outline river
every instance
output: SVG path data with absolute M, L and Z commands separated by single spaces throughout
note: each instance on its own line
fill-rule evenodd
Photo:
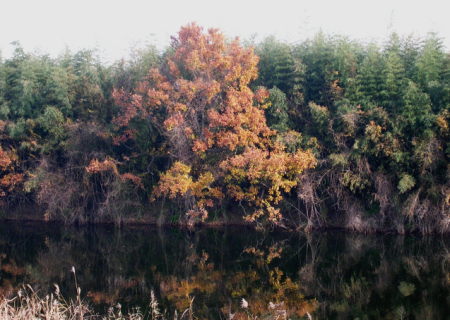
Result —
M 382 235 L 362 235 L 339 232 L 326 232 L 307 234 L 276 232 L 259 232 L 243 227 L 213 228 L 189 230 L 173 228 L 139 227 L 125 227 L 121 229 L 102 226 L 80 227 L 66 227 L 57 225 L 2 223 L 0 227 L 0 294 L 10 294 L 25 284 L 29 284 L 40 293 L 52 292 L 55 283 L 59 285 L 64 296 L 69 298 L 75 296 L 75 280 L 81 288 L 81 296 L 99 313 L 106 312 L 107 308 L 120 303 L 125 311 L 136 306 L 146 311 L 153 290 L 161 311 L 171 318 L 175 311 L 182 312 L 192 304 L 193 313 L 199 319 L 226 319 L 231 314 L 264 317 L 269 314 L 285 312 L 290 319 L 369 319 L 448 319 L 450 312 L 450 238 L 438 236 L 429 237 Z

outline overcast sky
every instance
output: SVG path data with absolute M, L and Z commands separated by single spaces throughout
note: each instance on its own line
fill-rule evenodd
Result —
M 148 43 L 156 44 L 160 48 L 164 48 L 182 25 L 194 21 L 205 27 L 218 27 L 229 37 L 238 36 L 245 39 L 257 34 L 257 40 L 272 34 L 283 40 L 291 42 L 300 41 L 313 35 L 320 30 L 326 33 L 341 34 L 365 41 L 385 39 L 388 34 L 395 31 L 402 35 L 413 34 L 420 36 L 432 31 L 437 32 L 444 40 L 445 47 L 450 48 L 450 22 L 448 6 L 448 0 L 369 0 L 224 0 L 125 0 L 121 1 L 109 0 L 0 0 L 0 48 L 3 56 L 9 56 L 11 52 L 10 42 L 17 40 L 28 50 L 37 50 L 54 55 L 58 54 L 66 47 L 76 50 L 83 48 L 98 48 L 103 58 L 110 61 L 126 55 L 131 47 Z

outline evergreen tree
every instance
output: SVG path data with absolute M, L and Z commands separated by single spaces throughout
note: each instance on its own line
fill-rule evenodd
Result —
M 275 86 L 284 92 L 291 93 L 295 90 L 300 90 L 302 78 L 302 63 L 298 60 L 294 59 L 290 46 L 284 43 L 278 41 L 273 37 L 268 37 L 258 46 L 256 51 L 260 58 L 258 66 L 260 74 L 256 83 L 260 84 L 264 83 L 264 85 L 270 88 Z
M 334 68 L 334 43 L 329 39 L 327 39 L 323 33 L 318 33 L 313 40 L 307 41 L 296 48 L 295 49 L 295 56 L 302 60 L 305 66 L 305 73 L 304 80 L 305 86 L 304 91 L 305 99 L 305 103 L 314 102 L 322 105 L 331 106 L 335 96 L 333 90 L 334 79 L 336 81 L 336 71 Z
M 276 87 L 269 90 L 270 94 L 269 100 L 271 105 L 266 109 L 266 114 L 267 122 L 270 128 L 274 129 L 280 132 L 284 132 L 289 129 L 288 120 L 289 122 L 288 111 L 288 104 L 286 94 L 281 90 Z
M 413 81 L 409 81 L 404 96 L 405 104 L 398 120 L 399 120 L 398 127 L 403 130 L 403 135 L 410 138 L 420 136 L 428 129 L 432 126 L 433 121 L 433 117 L 430 98 L 427 93 L 423 92 Z
M 360 66 L 357 81 L 359 95 L 356 97 L 359 104 L 370 104 L 381 105 L 385 100 L 385 82 L 384 75 L 385 67 L 384 62 L 377 46 L 372 44 L 369 47 L 365 57 Z
M 432 33 L 426 38 L 416 64 L 417 68 L 417 82 L 425 92 L 429 94 L 433 107 L 434 112 L 438 112 L 444 108 L 445 100 L 447 100 L 445 86 L 442 82 L 443 77 L 448 77 L 448 70 L 444 70 L 449 67 L 445 62 L 445 55 L 443 49 L 442 40 Z
M 403 104 L 402 98 L 404 89 L 406 85 L 405 70 L 401 58 L 398 53 L 398 51 L 390 51 L 387 53 L 386 64 L 386 70 L 385 74 L 386 80 L 385 87 L 386 93 L 385 100 L 382 105 L 386 107 L 388 111 L 397 114 L 401 108 Z

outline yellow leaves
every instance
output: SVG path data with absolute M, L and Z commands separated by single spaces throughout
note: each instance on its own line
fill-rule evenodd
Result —
M 197 181 L 193 182 L 191 187 L 193 195 L 198 199 L 199 199 L 197 203 L 201 207 L 208 206 L 206 207 L 211 207 L 215 204 L 211 199 L 223 199 L 223 194 L 219 188 L 210 187 L 215 181 L 214 175 L 210 172 L 205 172 L 200 175 Z
M 315 103 L 311 102 L 308 105 L 312 118 L 316 124 L 325 127 L 327 122 L 328 121 L 330 117 L 330 113 L 327 107 L 325 106 L 321 106 Z
M 214 97 L 218 95 L 220 93 L 221 87 L 220 83 L 218 81 L 214 80 L 211 81 L 206 83 L 205 84 L 203 90 L 204 90 L 204 94 L 206 101 L 206 103 L 211 103 Z
M 220 166 L 226 173 L 225 180 L 229 193 L 235 200 L 240 201 L 244 200 L 251 204 L 256 204 L 259 208 L 253 213 L 245 218 L 248 221 L 255 221 L 264 216 L 269 222 L 276 223 L 281 220 L 281 215 L 280 210 L 272 206 L 279 203 L 283 198 L 282 194 L 290 192 L 292 188 L 297 185 L 297 176 L 306 169 L 315 166 L 316 161 L 313 155 L 310 151 L 298 151 L 294 154 L 290 154 L 285 152 L 280 149 L 271 152 L 253 148 L 222 162 Z
M 298 150 L 298 151 L 288 158 L 288 164 L 287 162 L 288 171 L 291 171 L 293 174 L 298 175 L 300 174 L 305 170 L 310 168 L 314 168 L 317 164 L 317 160 L 311 150 L 304 151 L 302 150 Z
M 269 222 L 276 223 L 280 221 L 281 221 L 282 216 L 279 208 L 275 208 L 272 206 L 268 205 L 266 209 L 267 213 L 267 218 Z M 278 199 L 274 202 L 277 202 L 282 199 Z M 280 196 L 279 198 L 281 198 Z
M 446 110 L 445 110 L 439 114 L 436 118 L 436 123 L 442 132 L 445 134 L 449 132 L 449 124 L 448 122 L 450 118 L 450 111 Z
M 188 55 L 187 59 L 186 60 L 189 70 L 193 72 L 200 71 L 206 67 L 204 61 L 202 61 L 200 54 L 198 50 L 192 50 Z
M 192 184 L 192 190 L 193 194 L 197 196 L 201 196 L 204 189 L 207 189 L 214 181 L 215 180 L 211 172 L 207 172 L 201 174 L 196 182 Z
M 248 215 L 244 216 L 244 220 L 248 222 L 253 222 L 257 221 L 257 220 L 265 215 L 265 213 L 263 209 L 257 209 L 252 213 Z
M 211 187 L 211 185 L 215 182 L 215 178 L 211 172 L 201 173 L 196 182 L 191 175 L 191 167 L 177 160 L 168 171 L 161 175 L 159 183 L 153 194 L 159 196 L 165 195 L 172 199 L 189 195 L 194 197 L 198 200 L 196 203 L 199 209 L 189 212 L 188 215 L 196 215 L 201 214 L 203 221 L 207 216 L 207 212 L 202 208 L 206 207 L 210 207 L 214 205 L 213 199 L 219 199 L 223 198 L 223 195 L 219 188 Z
M 439 115 L 436 119 L 436 122 L 439 127 L 444 131 L 448 131 L 449 126 L 447 122 L 444 117 L 440 116 Z
M 182 196 L 186 194 L 191 187 L 193 182 L 190 174 L 191 170 L 190 166 L 186 165 L 181 162 L 177 161 L 173 165 L 168 171 L 161 175 L 159 183 L 154 193 L 159 196 L 161 195 L 165 195 L 172 199 L 176 198 L 178 196 Z
M 160 284 L 161 291 L 171 302 L 175 303 L 178 310 L 184 310 L 189 307 L 193 295 L 195 291 L 201 292 L 209 295 L 217 290 L 217 285 L 222 282 L 223 275 L 221 271 L 214 269 L 214 264 L 208 262 L 208 253 L 203 252 L 201 256 L 195 253 L 187 258 L 191 263 L 192 265 L 197 266 L 198 270 L 193 274 L 184 279 L 177 279 L 174 275 L 162 280 Z

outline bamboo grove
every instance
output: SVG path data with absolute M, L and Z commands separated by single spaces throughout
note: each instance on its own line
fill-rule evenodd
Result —
M 129 59 L 109 64 L 102 63 L 95 51 L 66 52 L 56 58 L 24 51 L 17 42 L 12 57 L 0 60 L 0 203 L 3 218 L 22 208 L 38 207 L 43 219 L 79 223 L 108 221 L 118 223 L 148 215 L 162 221 L 192 224 L 207 221 L 245 221 L 262 227 L 272 225 L 310 230 L 321 227 L 342 227 L 359 231 L 446 232 L 450 230 L 449 138 L 450 104 L 450 56 L 435 33 L 423 39 L 393 35 L 382 45 L 360 43 L 344 37 L 318 34 L 312 39 L 296 44 L 287 44 L 270 37 L 257 44 L 228 38 L 217 29 L 205 30 L 193 23 L 181 28 L 169 47 L 161 53 L 152 46 L 133 51 Z

